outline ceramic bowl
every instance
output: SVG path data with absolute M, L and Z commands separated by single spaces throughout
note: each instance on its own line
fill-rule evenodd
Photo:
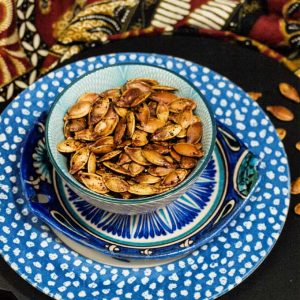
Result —
M 134 63 L 136 64 L 121 64 L 108 67 L 88 73 L 77 79 L 71 84 L 61 93 L 53 104 L 49 113 L 46 125 L 46 146 L 52 164 L 57 172 L 73 191 L 81 197 L 92 204 L 100 208 L 111 212 L 130 215 L 150 212 L 166 205 L 175 200 L 188 190 L 196 180 L 204 169 L 210 159 L 214 148 L 216 136 L 216 126 L 213 114 L 206 100 L 196 87 L 184 78 L 164 68 Z M 75 179 L 68 171 L 67 158 L 56 150 L 56 145 L 64 139 L 63 130 L 63 118 L 68 108 L 74 104 L 80 95 L 86 92 L 95 92 L 99 93 L 108 89 L 123 85 L 128 79 L 143 77 L 156 79 L 163 84 L 177 87 L 180 96 L 194 99 L 197 103 L 197 107 L 195 113 L 201 118 L 204 130 L 203 131 L 202 143 L 205 156 L 199 160 L 198 164 L 185 180 L 169 191 L 156 195 L 135 199 L 128 199 L 114 198 L 96 193 L 88 189 Z

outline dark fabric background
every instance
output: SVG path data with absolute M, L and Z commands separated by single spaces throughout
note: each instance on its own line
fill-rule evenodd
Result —
M 288 123 L 284 123 L 271 118 L 274 123 L 275 127 L 284 127 L 287 131 L 287 136 L 284 141 L 290 164 L 292 179 L 300 175 L 300 152 L 295 149 L 294 144 L 300 140 L 300 106 L 285 99 L 279 94 L 278 85 L 281 81 L 289 82 L 300 90 L 299 81 L 291 72 L 277 62 L 254 51 L 229 43 L 225 43 L 210 38 L 186 36 L 159 36 L 161 37 L 134 38 L 118 41 L 93 49 L 83 52 L 71 60 L 73 61 L 91 56 L 115 52 L 127 52 L 131 51 L 152 52 L 182 57 L 208 67 L 227 77 L 246 91 L 259 91 L 263 93 L 263 98 L 257 101 L 264 108 L 268 105 L 284 105 L 293 110 L 296 116 L 295 121 Z M 250 299 L 261 300 L 300 300 L 300 217 L 293 214 L 293 209 L 296 203 L 300 201 L 300 195 L 294 195 L 291 200 L 290 210 L 287 221 L 279 240 L 270 254 L 258 269 L 253 274 L 237 287 L 219 299 L 225 300 L 246 300 Z M 14 272 L 1 258 L 0 262 L 0 299 L 7 300 L 45 300 L 49 298 L 32 287 Z M 12 294 L 2 291 L 1 289 L 12 291 L 16 298 Z M 4 108 L 3 104 L 0 110 Z

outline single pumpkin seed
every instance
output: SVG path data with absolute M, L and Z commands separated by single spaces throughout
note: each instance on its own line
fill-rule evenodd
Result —
M 300 177 L 297 178 L 292 182 L 291 187 L 291 194 L 300 194 Z
M 83 117 L 84 118 L 73 119 L 69 120 L 69 128 L 70 132 L 77 132 L 82 130 L 86 128 L 87 127 L 87 123 L 85 118 Z
M 109 152 L 103 155 L 98 161 L 101 162 L 112 159 L 113 158 L 119 155 L 122 151 L 123 150 L 116 150 Z
M 173 171 L 174 171 L 174 168 L 169 168 L 157 166 L 152 166 L 148 168 L 148 173 L 154 176 L 157 176 L 162 177 L 167 175 Z
M 90 153 L 90 150 L 86 147 L 85 147 L 76 151 L 72 157 L 70 163 L 70 174 L 74 174 L 78 172 L 80 170 L 84 168 L 88 161 Z
M 149 160 L 146 160 L 142 153 L 142 149 L 141 148 L 137 148 L 125 147 L 124 149 L 126 154 L 128 154 L 131 159 L 132 160 L 137 163 L 141 165 L 146 166 L 150 165 L 152 164 L 147 161 Z
M 296 206 L 294 208 L 294 210 L 295 214 L 300 215 L 300 203 L 296 204 Z
M 96 171 L 96 156 L 93 152 L 91 153 L 90 154 L 87 165 L 87 172 L 90 173 L 95 173 Z
M 69 119 L 75 119 L 84 117 L 89 114 L 90 111 L 92 107 L 92 105 L 91 103 L 86 101 L 81 101 L 83 102 L 78 102 L 73 105 L 68 111 L 66 116 L 68 120 Z
M 115 129 L 114 136 L 114 141 L 116 145 L 120 144 L 121 143 L 126 131 L 126 120 L 125 118 L 121 118 L 121 119 L 118 123 Z
M 124 175 L 128 175 L 130 176 L 131 174 L 129 170 L 126 170 L 126 167 L 125 169 L 123 164 L 123 166 L 120 166 L 114 163 L 108 161 L 104 161 L 103 164 L 105 166 L 111 170 L 117 173 L 123 174 Z
M 169 113 L 169 109 L 167 105 L 161 102 L 159 102 L 156 109 L 156 115 L 159 120 L 161 120 L 166 123 L 168 121 Z
M 197 122 L 190 125 L 187 130 L 187 143 L 195 144 L 199 142 L 201 140 L 203 132 L 203 127 L 201 123 L 199 122 Z
M 70 153 L 75 152 L 84 146 L 85 144 L 80 141 L 70 138 L 61 142 L 57 145 L 57 150 L 62 153 Z
M 109 191 L 105 185 L 103 181 L 103 177 L 99 175 L 95 174 L 82 172 L 81 174 L 80 172 L 80 178 L 81 180 L 87 188 L 97 193 L 104 194 L 108 193 Z
M 88 102 L 92 104 L 96 102 L 100 97 L 100 95 L 96 93 L 85 93 L 83 94 L 78 98 L 77 103 L 82 102 Z
M 98 123 L 107 113 L 109 109 L 109 106 L 110 102 L 108 98 L 103 98 L 105 99 L 99 99 L 93 106 L 89 114 L 89 122 L 88 120 L 89 125 L 94 125 Z
M 182 161 L 181 160 L 181 155 L 180 155 L 173 149 L 171 149 L 170 154 L 172 158 L 178 162 Z
M 157 102 L 161 102 L 166 104 L 168 105 L 172 103 L 174 101 L 178 99 L 178 96 L 172 93 L 164 91 L 158 91 L 160 92 L 155 92 L 150 96 L 151 100 L 153 100 Z
M 180 162 L 180 167 L 184 169 L 190 169 L 194 168 L 197 164 L 198 161 L 195 158 L 183 156 Z
M 178 169 L 176 170 L 175 170 L 170 173 L 164 178 L 162 182 L 162 186 L 168 187 L 172 187 L 177 185 L 185 179 L 188 173 L 187 170 L 183 169 Z
M 106 187 L 110 190 L 117 193 L 122 193 L 127 192 L 129 188 L 129 184 L 126 181 L 119 177 L 114 175 L 115 176 L 103 176 L 103 181 Z
M 140 129 L 144 131 L 149 133 L 153 133 L 157 130 L 165 125 L 165 122 L 156 118 L 150 118 L 147 123 L 143 124 L 141 125 L 143 126 L 136 126 Z
M 77 132 L 75 132 L 74 138 L 77 140 L 91 141 L 95 141 L 97 138 L 98 137 L 96 133 L 92 130 L 88 128 Z
M 90 149 L 93 153 L 98 154 L 106 154 L 114 150 L 115 149 L 115 145 L 103 144 L 104 145 L 100 145 L 96 147 L 91 146 Z
M 195 109 L 197 104 L 196 103 L 194 100 L 186 98 L 180 98 L 172 102 L 169 106 L 169 110 L 174 113 L 179 113 L 187 109 Z
M 164 156 L 160 154 L 156 151 L 154 150 L 150 150 L 144 149 L 143 151 L 142 149 L 142 154 L 146 159 L 148 161 L 151 163 L 159 166 L 170 167 L 171 163 L 166 160 Z
M 133 179 L 137 182 L 141 184 L 154 184 L 160 181 L 162 179 L 159 177 L 148 174 L 141 174 L 137 176 Z
M 300 141 L 298 141 L 295 145 L 296 149 L 300 151 Z
M 132 138 L 132 136 L 135 130 L 135 117 L 133 112 L 132 111 L 128 111 L 126 116 L 127 128 L 127 134 L 129 138 Z
M 281 141 L 282 140 L 285 138 L 286 134 L 286 130 L 282 128 L 276 128 L 277 133 Z
M 148 144 L 143 148 L 149 150 L 154 150 L 161 154 L 168 154 L 170 152 L 170 148 L 166 145 L 156 144 Z
M 135 130 L 132 136 L 132 145 L 136 147 L 146 146 L 144 145 L 148 144 L 147 134 L 148 136 L 147 132 L 140 130 Z
M 173 147 L 175 151 L 179 154 L 183 156 L 194 157 L 199 157 L 199 158 L 203 156 L 204 154 L 204 152 L 203 151 L 198 149 L 195 145 L 187 143 L 179 143 L 173 146 Z
M 132 102 L 130 106 L 133 107 L 135 107 L 139 105 L 148 99 L 148 98 L 151 94 L 151 92 L 145 92 L 141 94 L 141 95 L 134 99 L 134 101 Z
M 291 111 L 287 108 L 283 106 L 268 106 L 267 105 L 266 110 L 270 112 L 273 116 L 282 121 L 291 121 L 294 119 L 294 115 L 292 111 Z
M 146 124 L 150 118 L 150 111 L 148 105 L 144 103 L 141 107 L 140 106 L 136 115 L 137 118 L 142 125 Z
M 122 118 L 125 118 L 128 111 L 126 108 L 119 107 L 114 105 L 114 109 L 117 114 Z
M 130 186 L 128 191 L 133 194 L 144 196 L 156 194 L 160 193 L 160 188 L 152 186 L 153 185 L 141 184 L 135 184 Z
M 125 153 L 124 152 L 122 153 L 121 154 L 117 163 L 117 165 L 122 165 L 128 163 L 132 162 L 131 161 L 130 157 Z M 123 150 L 118 150 L 121 151 Z
M 177 88 L 169 86 L 161 85 L 153 85 L 152 88 L 153 90 L 168 91 L 176 91 L 177 89 Z
M 260 92 L 248 92 L 248 94 L 252 100 L 257 101 L 258 99 L 262 97 L 262 93 Z
M 141 165 L 136 163 L 137 162 L 131 162 L 129 165 L 129 170 L 132 176 L 135 176 L 141 173 L 145 170 L 145 167 Z
M 153 134 L 152 140 L 157 141 L 165 141 L 173 138 L 179 134 L 182 129 L 182 126 L 177 124 L 171 124 L 173 125 L 168 125 L 162 128 L 157 130 L 154 135 Z
M 300 103 L 300 96 L 297 90 L 291 85 L 283 82 L 279 84 L 279 89 L 282 95 L 291 100 L 297 103 Z

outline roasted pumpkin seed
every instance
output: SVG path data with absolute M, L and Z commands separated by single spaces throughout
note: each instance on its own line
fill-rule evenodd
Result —
M 109 99 L 107 98 L 103 98 L 105 99 L 99 99 L 93 106 L 89 114 L 89 125 L 93 125 L 97 123 L 107 114 L 109 107 Z
M 72 157 L 70 163 L 70 171 L 68 171 L 72 174 L 74 174 L 80 170 L 84 168 L 88 161 L 90 153 L 89 148 L 88 150 L 87 146 L 76 151 Z
M 182 129 L 181 125 L 175 124 L 171 125 L 168 125 L 156 131 L 152 138 L 153 141 L 164 141 L 169 140 L 173 138 L 177 135 L 179 134 Z
M 96 171 L 96 156 L 93 152 L 91 153 L 90 154 L 87 165 L 87 169 L 88 173 L 95 173 Z
M 68 111 L 66 117 L 68 119 L 75 119 L 84 117 L 89 114 L 90 110 L 91 110 L 92 104 L 89 102 L 85 101 L 81 101 L 74 104 Z
M 150 150 L 144 149 L 143 151 L 142 149 L 142 154 L 146 159 L 149 162 L 156 165 L 160 166 L 169 167 L 171 166 L 170 162 L 168 162 L 164 156 L 160 154 L 156 151 L 154 150 Z
M 195 144 L 199 142 L 200 141 L 202 137 L 203 129 L 202 124 L 199 122 L 197 122 L 190 125 L 187 130 L 187 143 Z
M 282 121 L 291 121 L 294 119 L 294 115 L 292 111 L 291 111 L 287 108 L 283 106 L 268 106 L 267 105 L 266 110 L 270 112 L 273 116 Z
M 173 146 L 173 147 L 175 151 L 179 154 L 183 156 L 194 157 L 201 157 L 204 155 L 203 151 L 199 150 L 195 145 L 187 143 L 179 143 Z
M 291 100 L 297 103 L 300 103 L 300 96 L 297 90 L 291 85 L 287 83 L 280 83 L 279 85 L 279 89 L 282 95 Z
M 97 193 L 104 194 L 108 193 L 109 191 L 105 185 L 103 181 L 103 177 L 99 175 L 95 174 L 82 172 L 79 176 L 80 176 L 81 181 L 83 182 L 86 187 L 93 191 Z
M 291 194 L 300 194 L 300 177 L 297 178 L 292 182 L 291 187 Z
M 252 100 L 257 101 L 258 99 L 262 97 L 262 93 L 260 92 L 248 92 L 248 94 Z
M 286 130 L 282 128 L 276 128 L 277 133 L 281 141 L 282 140 L 285 138 L 286 134 Z
M 61 142 L 57 145 L 57 150 L 62 153 L 70 153 L 74 152 L 78 150 L 84 146 L 84 145 L 85 144 L 80 141 L 71 138 L 66 140 L 65 140 Z
M 154 184 L 160 181 L 162 179 L 159 177 L 148 174 L 142 174 L 137 176 L 133 179 L 137 182 L 141 184 Z
M 161 192 L 160 188 L 152 186 L 153 185 L 141 184 L 135 184 L 130 186 L 128 191 L 133 194 L 145 196 L 150 195 L 157 194 Z
M 136 163 L 137 162 L 131 162 L 129 165 L 129 170 L 133 177 L 134 176 L 135 176 L 141 173 L 145 170 L 145 167 L 141 165 Z
M 110 190 L 117 193 L 122 193 L 127 192 L 129 188 L 129 184 L 124 180 L 121 178 L 117 176 L 103 176 L 103 181 L 106 187 Z

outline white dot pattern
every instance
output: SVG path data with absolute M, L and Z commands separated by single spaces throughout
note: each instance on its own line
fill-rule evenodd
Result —
M 116 55 L 112 54 L 77 62 L 55 71 L 40 79 L 17 97 L 0 116 L 0 182 L 1 186 L 0 197 L 0 252 L 13 269 L 34 286 L 55 299 L 165 299 L 213 299 L 236 286 L 254 270 L 267 255 L 278 238 L 286 219 L 289 203 L 289 173 L 286 156 L 282 144 L 277 137 L 275 131 L 268 118 L 255 102 L 251 101 L 243 91 L 225 78 L 205 68 L 184 60 L 160 55 L 132 54 Z M 48 109 L 57 94 L 65 88 L 71 81 L 90 70 L 113 64 L 128 62 L 139 62 L 162 66 L 183 75 L 199 88 L 209 101 L 218 119 L 225 124 L 256 154 L 262 159 L 261 170 L 262 178 L 249 202 L 242 211 L 215 239 L 187 257 L 166 265 L 150 268 L 122 269 L 101 264 L 85 258 L 65 247 L 42 222 L 29 211 L 27 203 L 23 199 L 19 174 L 19 160 L 22 143 L 34 122 L 43 111 Z M 11 123 L 14 119 L 18 125 L 18 130 L 11 130 Z

